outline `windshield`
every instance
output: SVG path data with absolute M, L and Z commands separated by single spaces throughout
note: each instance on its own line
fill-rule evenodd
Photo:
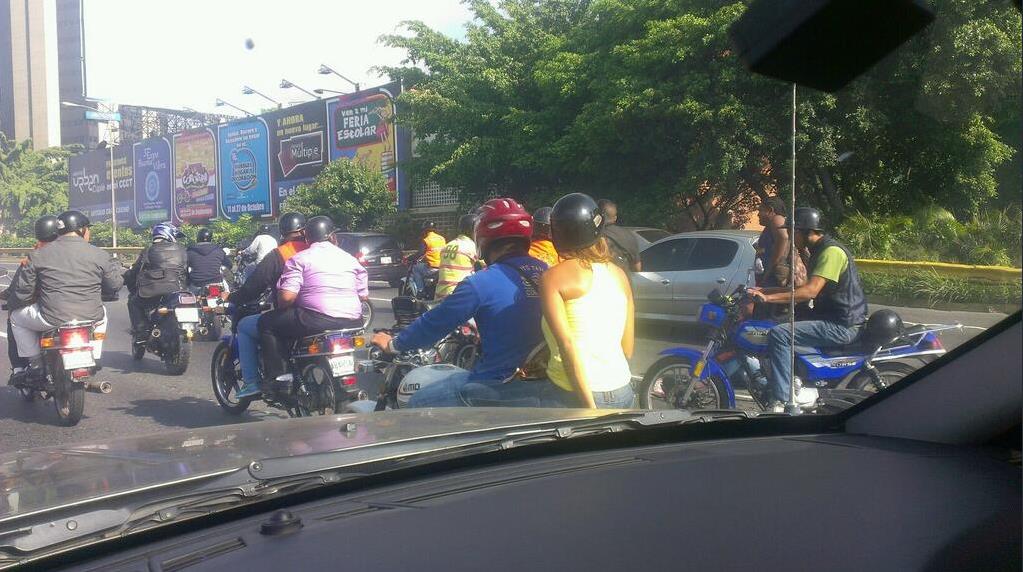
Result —
M 543 418 L 562 410 L 730 410 L 747 414 L 832 415 L 886 390 L 1019 310 L 1021 297 L 1021 74 L 1021 15 L 1013 1 L 927 0 L 935 20 L 833 94 L 750 72 L 731 29 L 752 3 L 693 0 L 418 0 L 376 5 L 299 0 L 253 8 L 243 1 L 109 2 L 60 2 L 38 13 L 14 1 L 0 18 L 0 110 L 0 264 L 9 325 L 0 334 L 0 370 L 12 373 L 0 396 L 0 517 L 104 491 L 62 481 L 77 465 L 46 475 L 47 463 L 74 449 L 78 458 L 117 452 L 109 482 L 121 488 L 150 460 L 159 479 L 175 475 L 175 453 L 189 476 L 244 465 L 262 456 L 284 456 L 341 448 L 336 434 L 347 413 L 387 425 L 386 439 L 417 436 L 422 424 L 394 421 L 402 410 L 444 407 L 447 425 L 430 435 L 498 422 Z M 280 434 L 306 417 L 331 418 L 333 434 L 310 449 L 282 446 Z M 197 463 L 189 457 L 193 437 L 209 445 L 219 430 L 228 435 Z M 60 239 L 48 236 L 43 215 L 60 215 Z M 207 240 L 222 248 L 186 248 Z

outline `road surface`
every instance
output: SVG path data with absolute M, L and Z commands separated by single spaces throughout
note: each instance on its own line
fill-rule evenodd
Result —
M 269 422 L 287 417 L 284 413 L 255 402 L 242 416 L 232 416 L 222 411 L 213 397 L 210 381 L 210 362 L 216 342 L 196 342 L 193 347 L 189 369 L 182 377 L 165 374 L 163 364 L 150 353 L 139 363 L 131 359 L 126 304 L 127 293 L 122 292 L 121 300 L 106 304 L 110 322 L 103 357 L 103 368 L 96 379 L 110 381 L 114 388 L 111 394 L 86 393 L 85 416 L 75 428 L 57 427 L 52 401 L 23 402 L 14 389 L 0 384 L 0 452 L 33 447 L 81 443 L 127 435 L 137 435 L 184 428 L 194 428 L 235 423 Z M 702 345 L 701 336 L 696 328 L 684 326 L 668 327 L 640 322 L 637 329 L 636 351 L 631 363 L 633 374 L 640 375 L 656 360 L 661 350 L 679 344 Z M 942 337 L 946 347 L 953 347 L 1005 316 L 998 314 L 947 312 L 900 308 L 899 313 L 908 321 L 932 323 L 961 321 L 978 329 L 949 333 Z M 388 327 L 394 323 L 389 303 L 396 290 L 380 286 L 370 290 L 375 309 L 374 327 Z M 9 366 L 6 351 L 6 334 L 0 331 L 0 378 L 6 379 Z M 364 376 L 359 383 L 371 395 L 375 395 L 377 376 Z M 13 269 L 12 265 L 0 263 L 0 268 Z

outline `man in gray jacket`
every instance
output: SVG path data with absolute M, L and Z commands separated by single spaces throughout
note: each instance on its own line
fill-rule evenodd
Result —
M 82 212 L 68 211 L 58 217 L 59 236 L 46 247 L 32 252 L 15 277 L 10 289 L 10 303 L 19 309 L 10 313 L 12 333 L 16 339 L 19 355 L 30 360 L 30 375 L 39 375 L 40 355 L 39 333 L 75 320 L 98 321 L 96 331 L 104 334 L 106 330 L 106 314 L 102 302 L 102 294 L 114 295 L 123 286 L 122 267 L 106 252 L 90 244 L 89 220 Z M 93 345 L 94 358 L 99 359 L 102 350 L 100 341 Z

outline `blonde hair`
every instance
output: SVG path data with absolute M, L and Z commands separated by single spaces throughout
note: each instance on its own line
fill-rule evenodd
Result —
M 600 236 L 596 242 L 589 246 L 581 249 L 570 251 L 559 251 L 559 255 L 564 259 L 574 259 L 579 261 L 580 265 L 586 268 L 590 268 L 593 263 L 607 263 L 612 261 L 610 249 L 604 237 Z

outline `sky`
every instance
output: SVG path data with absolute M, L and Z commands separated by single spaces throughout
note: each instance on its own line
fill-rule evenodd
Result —
M 387 83 L 370 69 L 375 66 L 398 64 L 405 57 L 402 51 L 378 45 L 378 36 L 399 31 L 402 20 L 420 20 L 436 30 L 456 38 L 464 38 L 464 24 L 471 19 L 468 10 L 457 0 L 85 0 L 87 97 L 123 104 L 146 105 L 239 115 L 228 107 L 214 107 L 217 97 L 255 114 L 275 105 L 257 95 L 242 95 L 245 84 L 286 105 L 312 99 L 297 89 L 279 89 L 282 78 L 311 91 L 316 88 L 350 91 L 354 88 L 337 76 L 317 74 L 318 65 L 325 64 L 365 87 Z M 246 49 L 247 38 L 252 40 L 253 49 Z

